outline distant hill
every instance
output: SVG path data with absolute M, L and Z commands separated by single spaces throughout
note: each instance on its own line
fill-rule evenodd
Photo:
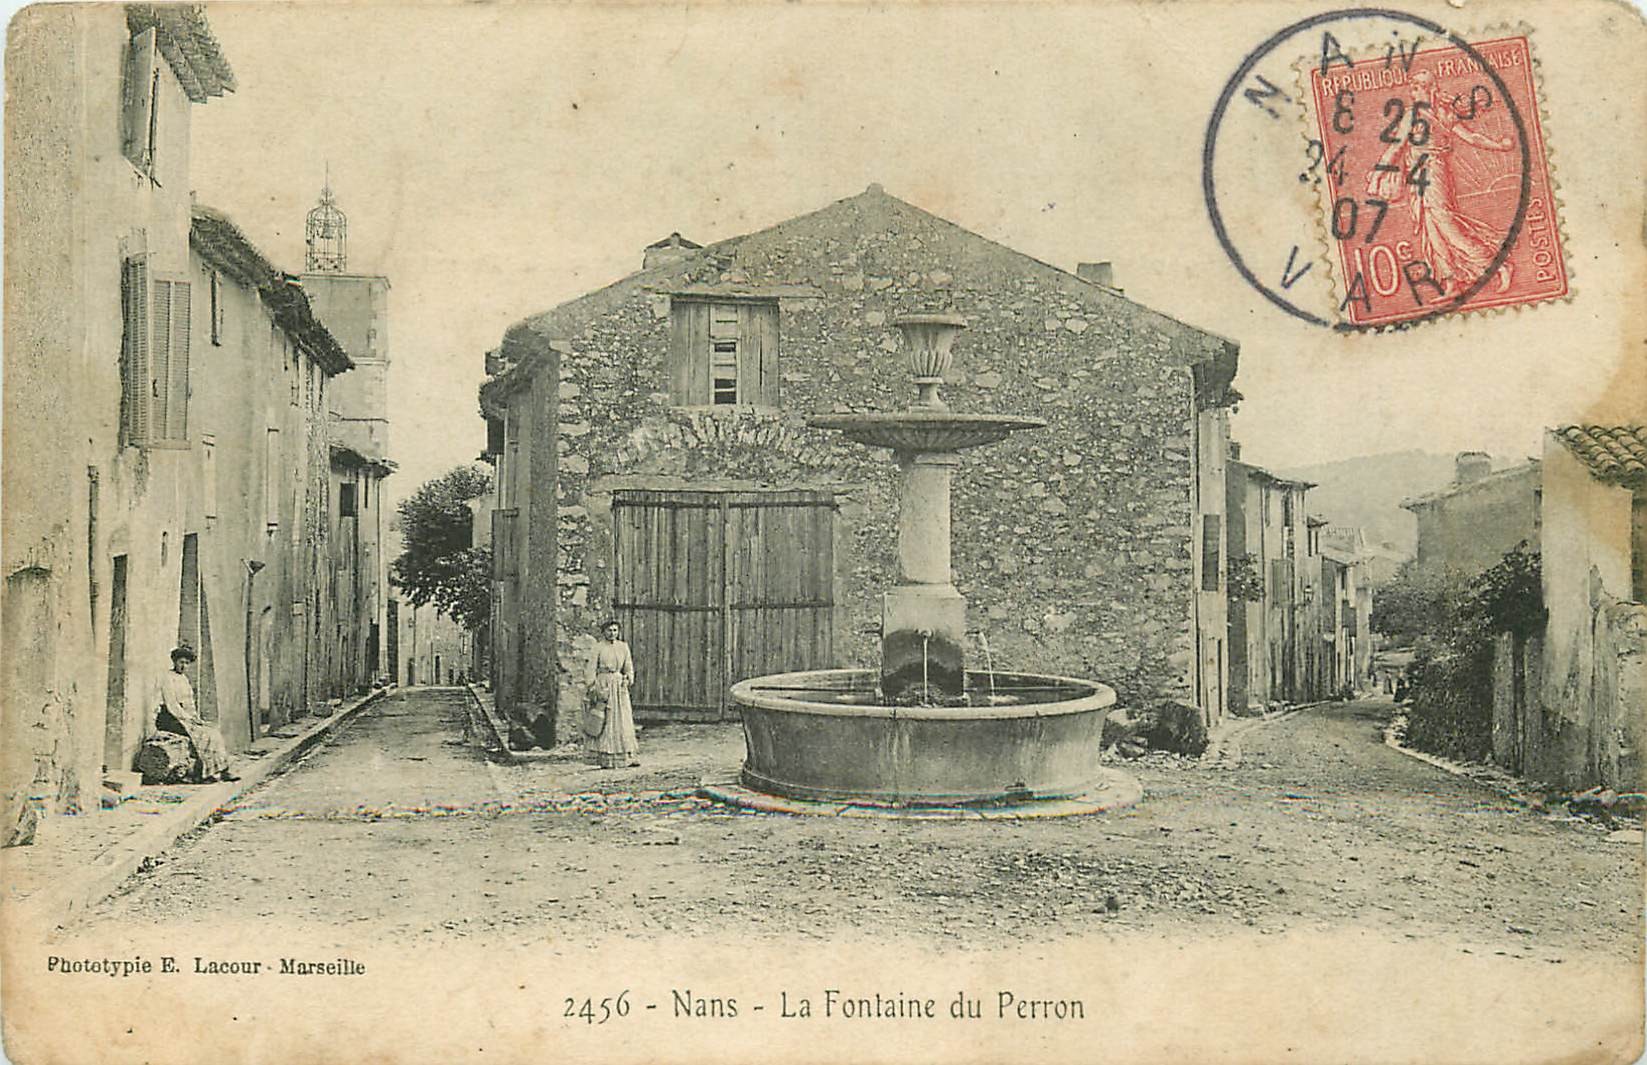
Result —
M 1454 457 L 1414 449 L 1271 471 L 1281 476 L 1313 482 L 1319 486 L 1310 490 L 1306 501 L 1309 513 L 1326 519 L 1336 525 L 1361 526 L 1369 543 L 1386 543 L 1406 558 L 1416 553 L 1416 522 L 1413 515 L 1399 506 L 1402 500 L 1440 489 L 1453 481 Z

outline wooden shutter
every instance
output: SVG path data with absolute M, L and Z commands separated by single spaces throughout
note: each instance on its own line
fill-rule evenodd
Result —
M 168 405 L 170 393 L 170 356 L 172 301 L 172 280 L 157 278 L 151 281 L 152 300 L 150 319 L 151 329 L 149 343 L 150 360 L 148 393 L 150 406 L 149 429 L 151 440 L 166 440 L 169 421 Z
M 187 422 L 190 388 L 191 287 L 188 282 L 174 281 L 171 285 L 170 333 L 168 346 L 167 419 L 163 435 L 167 440 L 187 444 L 189 439 Z
M 710 305 L 700 300 L 672 300 L 669 363 L 672 399 L 678 405 L 706 405 L 712 402 L 710 375 L 709 333 Z
M 123 263 L 122 280 L 122 299 L 124 322 L 122 345 L 122 429 L 126 444 L 143 444 L 148 439 L 151 383 L 149 364 L 149 304 L 147 263 L 141 259 L 128 259 Z
M 1218 515 L 1207 514 L 1202 516 L 1203 520 L 1201 558 L 1201 587 L 1203 591 L 1217 591 L 1219 587 L 1220 551 L 1220 523 Z
M 778 305 L 772 303 L 743 303 L 739 305 L 740 350 L 739 355 L 739 403 L 778 406 L 780 401 L 778 355 Z
M 130 43 L 123 89 L 123 123 L 122 136 L 123 154 L 143 171 L 148 172 L 153 162 L 149 150 L 153 100 L 153 79 L 156 72 L 156 30 L 152 27 L 133 36 Z
M 153 298 L 150 341 L 150 430 L 155 440 L 187 444 L 187 410 L 189 386 L 189 348 L 191 309 L 190 285 L 186 282 L 170 279 L 156 279 L 152 282 Z

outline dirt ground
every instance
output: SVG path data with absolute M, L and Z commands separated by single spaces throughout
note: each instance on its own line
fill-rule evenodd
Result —
M 416 688 L 381 701 L 314 753 L 191 837 L 91 914 L 76 934 L 90 937 L 134 921 L 159 929 L 255 916 L 275 926 L 342 928 L 386 943 L 500 939 L 510 942 L 655 936 L 913 939 L 986 945 L 1137 932 L 1209 935 L 1357 928 L 1380 936 L 1466 943 L 1465 949 L 1554 962 L 1578 956 L 1640 958 L 1643 848 L 1609 841 L 1601 825 L 1543 816 L 1383 745 L 1389 703 L 1336 704 L 1250 725 L 1212 765 L 1155 754 L 1125 765 L 1146 788 L 1141 805 L 1116 815 L 1027 821 L 905 821 L 784 816 L 731 811 L 692 796 L 700 777 L 735 766 L 743 751 L 736 725 L 646 729 L 640 769 L 601 772 L 566 757 L 506 766 L 489 763 L 471 736 L 466 692 Z

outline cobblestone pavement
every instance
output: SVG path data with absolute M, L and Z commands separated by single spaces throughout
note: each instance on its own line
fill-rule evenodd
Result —
M 917 822 L 780 816 L 733 811 L 693 796 L 699 777 L 737 764 L 743 743 L 736 725 L 645 729 L 641 768 L 606 772 L 581 764 L 573 751 L 510 766 L 489 763 L 470 734 L 467 694 L 457 688 L 400 692 L 366 711 L 327 744 L 189 839 L 90 916 L 85 931 L 132 920 L 161 927 L 251 915 L 300 928 L 342 927 L 414 944 L 446 937 L 532 939 L 716 935 L 991 943 L 1139 932 L 1273 933 L 1357 927 L 1384 938 L 1456 941 L 1465 949 L 1555 962 L 1586 953 L 1630 959 L 1641 950 L 1641 847 L 1610 842 L 1599 825 L 1542 816 L 1385 746 L 1379 737 L 1388 703 L 1333 704 L 1245 728 L 1234 756 L 1209 764 L 1156 754 L 1126 765 L 1145 784 L 1144 802 L 1123 814 L 1025 822 Z

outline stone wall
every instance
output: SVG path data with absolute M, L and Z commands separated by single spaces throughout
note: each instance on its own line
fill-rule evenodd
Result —
M 559 357 L 558 642 L 563 668 L 573 671 L 610 602 L 610 491 L 615 487 L 833 487 L 843 494 L 838 523 L 836 650 L 841 665 L 870 665 L 876 660 L 880 593 L 896 578 L 894 468 L 889 456 L 805 427 L 807 413 L 903 408 L 913 393 L 892 320 L 900 313 L 953 308 L 973 324 L 957 341 L 946 397 L 953 409 L 1045 417 L 1050 426 L 965 455 L 953 488 L 955 583 L 971 602 L 970 628 L 987 632 L 998 665 L 1095 676 L 1117 686 L 1125 698 L 1191 697 L 1194 656 L 1193 363 L 1218 360 L 1226 387 L 1234 364 L 1234 346 L 931 216 L 873 188 L 863 195 L 622 281 L 515 327 L 505 345 L 551 346 Z M 784 285 L 780 307 L 781 409 L 674 407 L 668 394 L 669 292 L 688 285 L 750 291 Z

